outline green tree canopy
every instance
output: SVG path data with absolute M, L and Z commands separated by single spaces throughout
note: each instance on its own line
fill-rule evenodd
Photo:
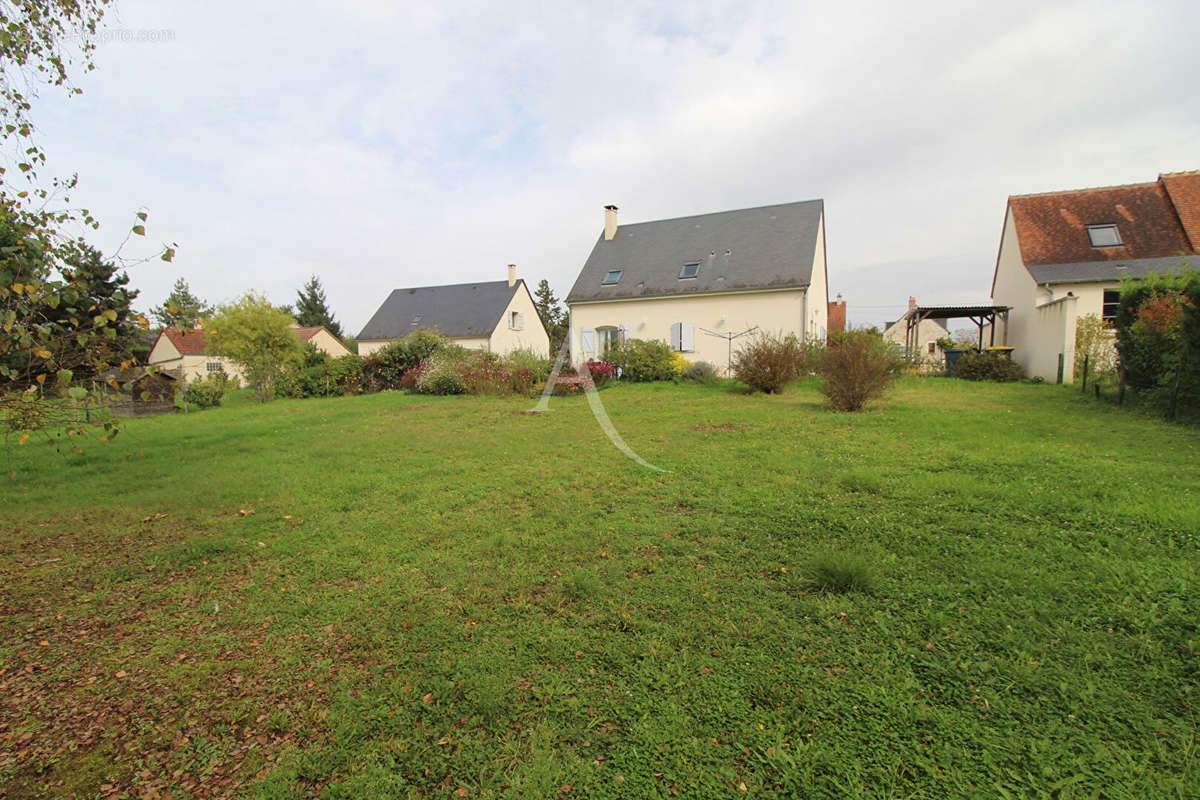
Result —
M 188 329 L 194 327 L 197 322 L 212 313 L 213 309 L 207 302 L 192 293 L 186 280 L 182 277 L 177 279 L 170 293 L 164 302 L 151 310 L 151 316 L 160 327 L 177 327 Z
M 298 293 L 295 308 L 295 318 L 301 326 L 323 326 L 340 339 L 344 336 L 340 324 L 336 321 L 328 307 L 325 292 L 318 277 L 314 274 Z
M 270 397 L 274 385 L 290 361 L 302 356 L 302 346 L 292 330 L 293 318 L 285 311 L 273 305 L 263 296 L 249 291 L 235 302 L 220 306 L 207 322 L 208 353 L 228 358 L 241 367 L 245 378 L 255 389 L 260 402 L 266 402 Z
M 546 329 L 550 339 L 550 356 L 554 357 L 567 336 L 569 325 L 569 319 L 546 279 L 541 279 L 534 293 L 534 302 L 538 315 Z

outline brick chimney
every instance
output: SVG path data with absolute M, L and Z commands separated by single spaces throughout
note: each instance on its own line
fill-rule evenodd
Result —
M 910 296 L 908 300 L 908 309 L 911 310 L 915 308 L 917 304 L 914 296 Z
M 836 302 L 829 302 L 827 305 L 827 329 L 829 332 L 840 331 L 844 331 L 846 323 L 846 305 L 840 293 L 836 297 Z
M 517 280 L 516 266 L 510 263 L 507 267 L 507 282 L 509 287 L 514 286 Z
M 614 205 L 606 205 L 604 208 L 604 237 L 606 241 L 613 239 L 618 227 L 617 215 L 618 207 Z

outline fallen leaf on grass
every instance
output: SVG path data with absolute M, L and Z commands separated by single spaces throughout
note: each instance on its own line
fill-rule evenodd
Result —
M 252 515 L 255 513 L 253 509 L 246 509 L 242 508 L 244 509 L 239 509 L 238 514 L 244 517 Z
M 128 673 L 124 670 L 120 670 L 115 673 L 115 677 L 119 679 L 127 677 Z

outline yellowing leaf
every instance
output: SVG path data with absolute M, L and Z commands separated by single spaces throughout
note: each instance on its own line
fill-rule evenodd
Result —
M 44 374 L 38 374 L 35 379 L 39 385 L 44 385 L 47 376 Z
M 132 233 L 141 236 L 145 236 L 145 228 L 143 225 L 139 224 L 132 227 Z
M 19 440 L 19 445 L 24 445 L 31 436 L 27 433 L 21 436 Z

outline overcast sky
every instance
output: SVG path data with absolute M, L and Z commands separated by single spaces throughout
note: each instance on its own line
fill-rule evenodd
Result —
M 1200 169 L 1200 115 L 1193 86 L 1200 71 L 1200 2 L 792 3 L 779 2 L 453 3 L 117 0 L 80 97 L 44 90 L 34 116 L 54 174 L 78 173 L 82 185 L 71 200 L 98 213 L 105 227 L 91 238 L 108 252 L 116 247 L 140 207 L 148 209 L 150 240 L 179 242 L 175 263 L 150 262 L 132 272 L 143 309 L 161 301 L 180 275 L 209 301 L 229 300 L 251 287 L 284 304 L 313 272 L 322 278 L 335 316 L 355 335 L 392 288 L 501 279 L 510 261 L 532 285 L 544 277 L 564 297 L 602 227 L 602 205 L 614 203 L 626 223 L 820 197 L 826 201 L 830 294 L 843 293 L 855 325 L 896 318 L 912 293 L 925 304 L 986 302 L 1008 194 L 1154 180 L 1159 172 Z

